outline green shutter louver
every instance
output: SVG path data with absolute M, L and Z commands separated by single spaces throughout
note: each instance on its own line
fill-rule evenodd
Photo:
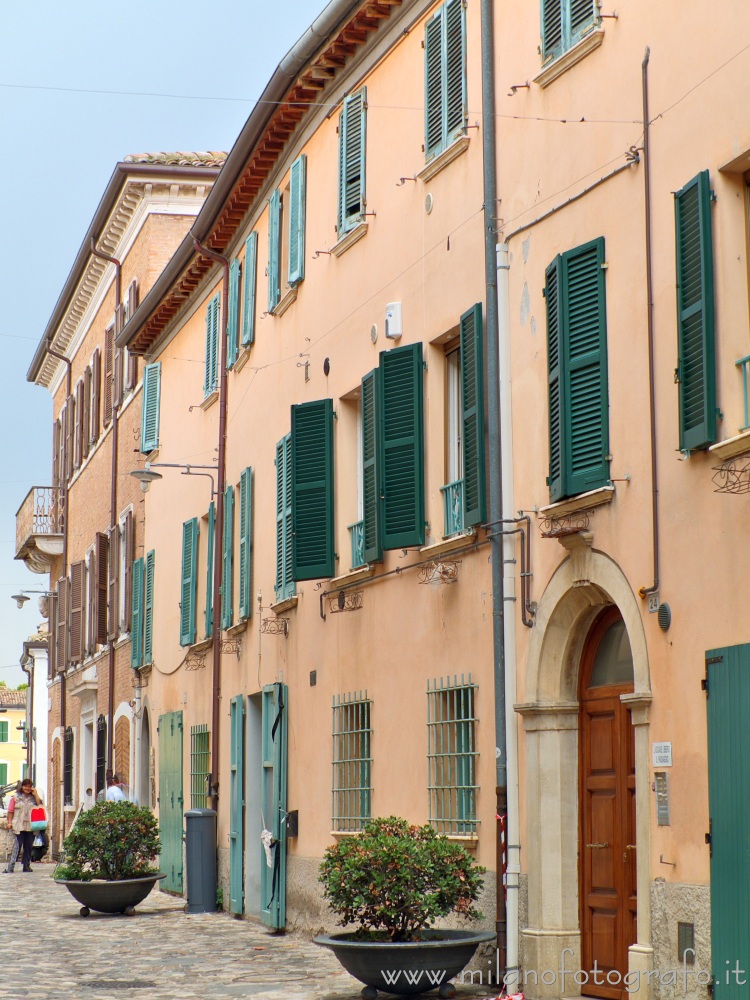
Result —
M 258 234 L 254 230 L 247 239 L 245 246 L 244 277 L 244 294 L 242 336 L 242 346 L 246 347 L 254 342 L 256 301 L 257 273 L 257 252 Z
M 448 0 L 445 7 L 445 145 L 465 130 L 467 116 L 466 103 L 466 86 L 465 69 L 466 65 L 465 44 L 465 10 L 463 0 Z
M 600 15 L 596 0 L 541 0 L 541 51 L 543 64 L 553 61 L 574 46 L 583 38 L 600 25 Z
M 570 45 L 574 45 L 597 26 L 599 17 L 596 0 L 570 0 Z
M 364 549 L 364 558 L 367 563 L 382 561 L 383 550 L 382 539 L 382 511 L 380 465 L 380 425 L 378 417 L 378 398 L 379 370 L 375 368 L 362 379 L 362 428 Z
M 564 50 L 563 39 L 563 5 L 566 0 L 542 0 L 541 9 L 542 62 L 546 63 L 559 57 Z
M 180 622 L 180 644 L 184 646 L 193 644 L 196 639 L 196 610 L 198 542 L 199 528 L 197 517 L 183 523 L 181 587 Z
M 711 226 L 711 191 L 708 171 L 702 171 L 675 195 L 678 341 L 678 360 L 680 448 L 686 451 L 704 449 L 716 441 L 716 395 L 713 262 Z
M 563 351 L 561 342 L 560 301 L 560 280 L 561 258 L 557 257 L 547 269 L 545 293 L 547 317 L 548 363 L 549 446 L 550 453 L 548 483 L 551 501 L 556 502 L 563 494 L 563 426 L 561 384 L 561 371 Z
M 334 576 L 333 445 L 333 404 L 331 398 L 295 405 L 291 407 L 292 473 L 292 574 L 294 581 Z
M 140 558 L 133 561 L 132 570 L 132 601 L 131 624 L 131 666 L 138 669 L 143 663 L 143 610 L 144 588 L 144 560 Z
M 217 293 L 208 304 L 206 314 L 206 352 L 205 363 L 204 396 L 209 396 L 218 389 L 219 337 L 220 313 L 220 297 Z
M 143 663 L 147 665 L 153 662 L 153 632 L 154 610 L 154 585 L 155 551 L 151 550 L 146 554 L 144 576 L 143 631 Z
M 268 277 L 268 311 L 272 312 L 278 304 L 280 299 L 280 237 L 281 215 L 281 192 L 276 188 L 269 201 L 269 232 Z
M 454 138 L 465 130 L 467 113 L 466 104 L 466 33 L 463 0 L 448 0 L 425 25 L 425 150 L 427 159 L 441 152 Z
M 248 467 L 241 474 L 240 480 L 239 555 L 239 616 L 242 621 L 251 617 L 252 564 L 252 469 Z
M 233 556 L 234 534 L 234 489 L 232 485 L 227 485 L 224 494 L 223 551 L 222 565 L 221 604 L 221 623 L 222 629 L 230 628 L 233 624 Z
M 383 548 L 388 549 L 424 545 L 424 452 L 423 429 L 423 374 L 422 345 L 419 343 L 380 353 L 379 403 L 380 417 L 380 446 L 383 495 Z
M 339 239 L 362 220 L 365 208 L 366 107 L 366 87 L 345 98 L 339 120 L 339 187 L 337 232 Z
M 206 594 L 205 617 L 205 634 L 208 639 L 213 633 L 213 591 L 214 569 L 215 537 L 215 505 L 213 499 L 208 508 L 207 551 Z
M 291 448 L 291 434 L 287 434 L 276 446 L 276 567 L 275 590 L 277 602 L 293 596 L 295 587 L 292 571 L 292 551 Z
M 486 501 L 485 466 L 483 340 L 482 304 L 477 304 L 460 317 L 460 344 L 462 400 L 463 480 L 464 528 L 480 524 L 485 520 Z
M 425 96 L 426 102 L 425 143 L 426 155 L 429 158 L 442 150 L 442 32 L 443 7 L 428 21 L 425 30 Z
M 227 348 L 226 363 L 227 369 L 231 369 L 235 364 L 238 353 L 239 300 L 241 265 L 239 259 L 235 258 L 230 264 L 229 275 L 228 308 L 227 333 Z
M 291 287 L 304 280 L 305 268 L 305 227 L 306 205 L 306 155 L 302 154 L 291 166 L 290 175 L 289 243 L 288 282 Z
M 143 388 L 141 430 L 141 444 L 140 449 L 142 453 L 147 453 L 157 448 L 159 443 L 160 383 L 161 362 L 145 365 L 143 377 Z

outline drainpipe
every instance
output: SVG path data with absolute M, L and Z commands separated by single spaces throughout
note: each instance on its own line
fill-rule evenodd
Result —
M 110 496 L 110 545 L 116 529 L 117 523 L 118 433 L 118 415 L 119 407 L 115 402 L 123 388 L 114 387 L 114 373 L 116 369 L 114 358 L 115 348 L 113 344 L 112 440 Z M 114 638 L 109 641 L 108 674 L 108 712 L 107 735 L 107 771 L 113 771 L 114 690 L 115 686 L 115 647 Z M 97 249 L 94 237 L 91 237 L 90 247 L 92 255 L 115 265 L 115 340 L 118 334 L 121 318 L 121 261 Z M 110 615 L 118 615 L 118 608 L 110 609 Z
M 34 670 L 21 660 L 21 668 L 27 676 L 28 681 L 27 698 L 26 725 L 26 733 L 27 743 L 26 758 L 27 776 L 31 777 L 35 784 L 37 783 L 33 778 L 33 760 L 32 751 L 34 730 L 33 717 L 34 677 Z M 26 649 L 23 654 L 28 658 L 28 652 Z
M 497 528 L 503 516 L 501 467 L 501 447 L 497 280 L 497 216 L 494 58 L 492 0 L 481 0 L 483 152 L 485 250 L 488 433 L 490 522 Z M 504 623 L 503 536 L 497 529 L 491 532 L 492 605 L 494 673 L 497 806 L 498 823 L 507 826 L 507 746 L 506 725 Z M 500 833 L 498 829 L 496 930 L 498 951 L 497 966 L 505 974 L 507 962 L 507 920 Z
M 223 540 L 227 407 L 227 374 L 226 370 L 229 270 L 228 258 L 202 245 L 194 236 L 194 246 L 199 253 L 220 264 L 223 268 L 222 317 L 220 328 L 219 361 L 219 426 L 216 511 L 214 545 L 212 628 L 213 643 L 212 648 L 213 674 L 212 681 L 212 717 L 210 795 L 214 809 L 218 812 L 219 784 L 219 747 L 221 644 L 221 549 Z

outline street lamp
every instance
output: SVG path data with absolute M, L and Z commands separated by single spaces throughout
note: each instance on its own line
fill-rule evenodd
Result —
M 30 589 L 31 590 L 20 590 L 18 594 L 11 595 L 11 599 L 15 600 L 18 608 L 22 609 L 25 603 L 31 599 L 26 595 L 33 594 L 39 594 L 48 597 L 53 596 L 54 592 Z
M 175 463 L 154 463 L 146 462 L 144 468 L 131 471 L 130 475 L 140 482 L 142 492 L 148 492 L 151 483 L 163 478 L 162 474 L 153 470 L 157 468 L 175 468 L 183 470 L 181 475 L 198 475 L 208 477 L 211 481 L 211 500 L 216 496 L 216 491 L 214 479 L 212 472 L 216 472 L 216 466 L 210 465 L 199 465 Z M 212 470 L 210 471 L 193 471 L 195 470 Z

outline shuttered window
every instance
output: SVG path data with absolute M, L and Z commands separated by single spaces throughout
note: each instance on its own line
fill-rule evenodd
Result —
M 103 423 L 105 427 L 111 423 L 113 407 L 114 369 L 114 338 L 115 332 L 114 325 L 110 325 L 105 332 L 103 391 Z
M 231 263 L 229 271 L 229 289 L 227 331 L 227 350 L 226 363 L 227 369 L 232 369 L 237 359 L 238 350 L 239 302 L 241 266 L 239 259 L 235 258 Z
M 290 175 L 289 226 L 288 283 L 292 287 L 302 281 L 305 275 L 305 230 L 306 208 L 306 155 L 302 154 L 291 166 Z
M 425 151 L 428 159 L 443 151 L 452 140 L 464 132 L 466 125 L 466 44 L 465 13 L 462 0 L 448 0 L 427 23 L 425 30 L 425 106 L 426 110 L 425 133 Z
M 461 316 L 460 323 L 461 399 L 461 415 L 463 474 L 463 526 L 466 528 L 480 524 L 485 520 L 486 500 L 485 471 L 483 344 L 482 306 L 477 304 Z
M 365 207 L 366 108 L 366 87 L 344 98 L 342 111 L 339 117 L 339 179 L 337 232 L 340 238 L 362 220 Z
M 126 354 L 125 385 L 126 390 L 131 390 L 137 385 L 137 357 L 125 348 Z M 130 319 L 133 315 L 138 306 L 139 298 L 138 284 L 137 279 L 133 279 L 128 287 L 126 302 L 126 321 Z
M 545 292 L 547 311 L 550 464 L 548 482 L 552 501 L 579 494 L 609 483 L 608 400 L 605 286 L 604 279 L 604 239 L 598 239 L 558 256 L 547 269 Z
M 250 618 L 252 606 L 251 596 L 252 592 L 252 550 L 253 482 L 252 469 L 248 467 L 242 473 L 240 478 L 239 527 L 239 616 L 242 621 Z
M 145 562 L 144 575 L 143 620 L 143 662 L 146 665 L 153 662 L 153 634 L 154 612 L 154 587 L 155 551 L 151 550 L 147 553 Z
M 159 447 L 160 384 L 161 363 L 157 362 L 145 366 L 143 378 L 143 386 L 141 432 L 141 452 L 146 454 Z
M 107 620 L 108 569 L 109 563 L 108 553 L 109 547 L 109 540 L 106 534 L 101 532 L 96 534 L 94 551 L 95 557 L 94 605 L 92 629 L 92 636 L 94 645 L 104 645 L 107 641 Z
M 209 504 L 208 515 L 207 540 L 207 563 L 206 586 L 205 627 L 205 634 L 207 638 L 213 635 L 213 593 L 215 538 L 215 505 L 213 500 Z
M 109 533 L 108 572 L 108 602 L 110 610 L 108 618 L 108 638 L 113 641 L 117 639 L 119 632 L 119 624 L 117 610 L 119 606 L 119 556 L 120 538 L 119 527 L 115 526 Z
M 541 0 L 541 32 L 542 40 L 541 51 L 543 64 L 552 61 L 570 49 L 599 25 L 599 15 L 596 0 Z
M 334 544 L 333 473 L 333 404 L 331 398 L 295 405 L 291 410 L 292 427 L 292 574 L 294 581 L 333 576 L 335 567 Z
M 205 398 L 218 390 L 219 340 L 220 312 L 220 295 L 216 294 L 208 304 L 206 314 L 206 343 L 204 389 Z
M 131 631 L 131 666 L 138 669 L 143 663 L 143 638 L 144 584 L 144 561 L 142 557 L 133 561 L 132 578 L 132 608 Z
M 281 192 L 276 188 L 269 201 L 269 245 L 267 274 L 268 278 L 268 311 L 272 312 L 278 304 L 280 299 L 280 270 L 281 248 L 280 244 L 281 226 Z
M 75 404 L 74 397 L 72 394 L 68 396 L 65 408 L 66 427 L 65 460 L 66 477 L 68 482 L 73 475 L 74 467 L 75 422 Z
M 362 450 L 363 516 L 364 560 L 368 563 L 381 561 L 383 552 L 382 535 L 382 508 L 380 478 L 380 428 L 378 418 L 378 392 L 379 370 L 375 369 L 362 378 Z
M 123 615 L 122 627 L 126 633 L 130 631 L 132 615 L 132 569 L 134 554 L 134 547 L 135 537 L 133 511 L 127 511 L 122 526 L 122 542 L 124 549 L 121 559 L 124 592 Z
M 79 379 L 75 389 L 75 419 L 74 442 L 74 457 L 73 461 L 74 469 L 78 469 L 82 463 L 83 455 L 83 433 L 84 429 L 83 418 L 84 413 L 83 398 L 84 390 L 83 381 Z
M 92 387 L 90 429 L 90 440 L 92 446 L 98 441 L 100 426 L 101 373 L 101 355 L 98 347 L 93 353 L 91 365 L 92 375 Z
M 233 556 L 234 534 L 234 488 L 231 484 L 225 488 L 224 497 L 223 528 L 221 602 L 221 625 L 222 629 L 230 628 L 233 624 Z
M 79 663 L 83 661 L 85 653 L 85 617 L 84 613 L 85 603 L 85 562 L 81 560 L 72 564 L 70 568 L 69 639 L 69 658 L 72 663 Z
M 184 646 L 194 644 L 196 636 L 197 559 L 199 527 L 197 517 L 183 523 L 182 550 L 181 591 L 180 616 L 180 644 Z
M 680 448 L 686 451 L 704 449 L 716 441 L 717 406 L 716 401 L 713 258 L 711 227 L 711 191 L 708 171 L 703 171 L 675 194 L 678 342 L 677 378 L 679 385 Z
M 258 235 L 254 230 L 247 239 L 245 246 L 244 279 L 242 337 L 242 346 L 248 346 L 254 342 L 256 302 L 257 270 L 257 251 Z
M 84 458 L 88 457 L 90 449 L 90 422 L 91 408 L 92 374 L 91 369 L 88 365 L 84 372 L 84 380 L 81 435 L 82 437 L 82 450 Z
M 56 646 L 55 655 L 57 672 L 65 672 L 68 664 L 68 626 L 69 604 L 69 582 L 67 578 L 63 578 L 58 581 L 57 588 L 57 610 L 55 642 Z
M 291 434 L 288 434 L 277 443 L 276 450 L 276 569 L 275 588 L 276 600 L 280 601 L 295 595 L 295 585 L 292 570 L 292 503 L 291 474 L 292 470 L 291 449 Z

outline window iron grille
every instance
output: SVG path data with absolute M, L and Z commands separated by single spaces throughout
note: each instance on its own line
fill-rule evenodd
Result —
M 191 742 L 190 747 L 190 758 L 191 772 L 190 777 L 191 799 L 191 808 L 208 808 L 207 793 L 207 780 L 210 772 L 209 757 L 209 730 L 206 724 L 191 726 L 190 733 Z
M 478 824 L 476 806 L 478 786 L 476 780 L 477 766 L 475 696 L 477 685 L 472 682 L 471 673 L 466 680 L 463 674 L 459 678 L 428 680 L 427 697 L 429 822 L 439 833 L 447 835 L 475 836 Z
M 372 782 L 371 777 L 372 764 L 371 747 L 371 702 L 366 692 L 334 696 L 332 710 L 333 764 L 332 813 L 333 831 L 360 831 L 371 817 Z

